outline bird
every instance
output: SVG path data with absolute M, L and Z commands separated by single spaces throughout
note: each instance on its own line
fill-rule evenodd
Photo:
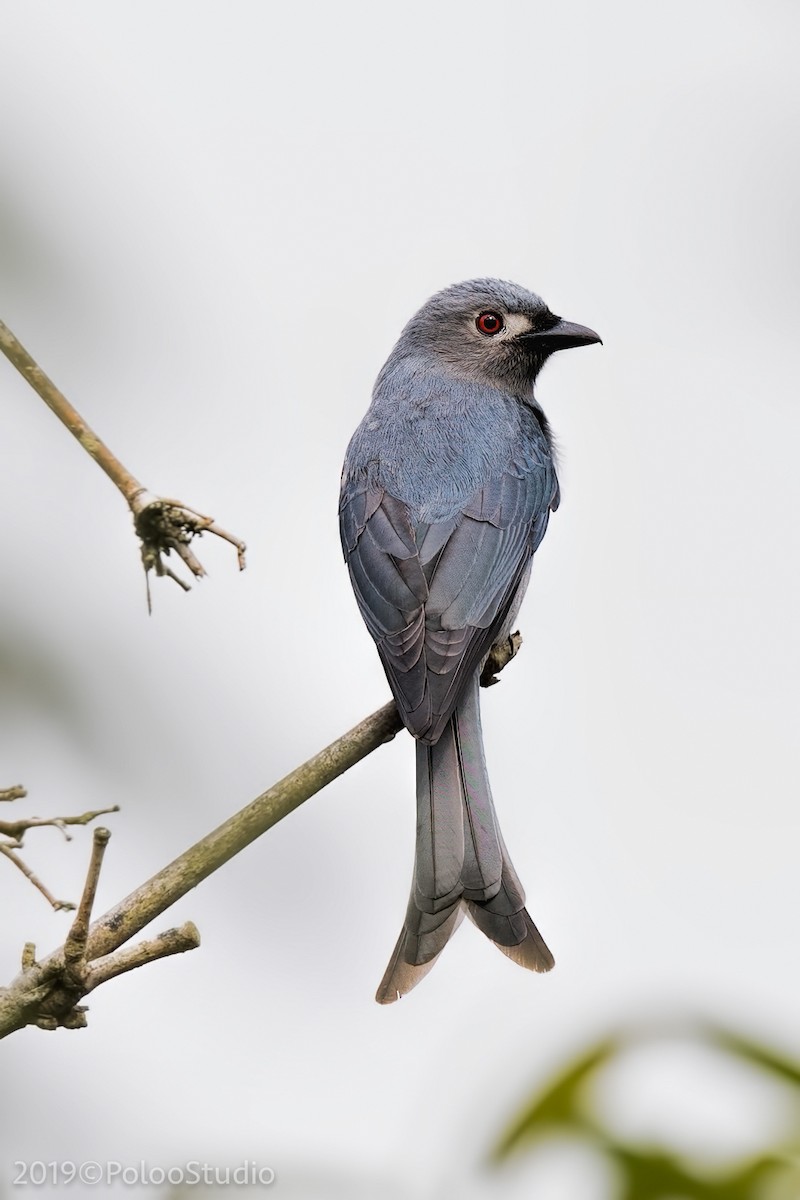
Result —
M 339 510 L 342 547 L 358 607 L 376 646 L 402 722 L 416 741 L 417 827 L 413 882 L 403 928 L 376 995 L 378 1003 L 391 1003 L 409 992 L 428 973 L 465 914 L 513 961 L 536 972 L 550 971 L 555 960 L 525 907 L 525 894 L 510 859 L 496 817 L 483 746 L 479 689 L 481 669 L 491 649 L 509 637 L 528 584 L 533 558 L 560 499 L 552 431 L 533 390 L 536 377 L 554 351 L 602 342 L 592 329 L 557 317 L 538 295 L 508 281 L 484 278 L 460 282 L 433 295 L 408 322 L 377 377 L 369 409 L 350 440 L 343 465 Z

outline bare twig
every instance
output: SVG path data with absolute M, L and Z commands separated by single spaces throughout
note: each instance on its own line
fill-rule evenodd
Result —
M 7 802 L 22 798 L 28 795 L 25 788 L 20 785 L 15 785 L 5 789 L 0 789 L 0 802 Z
M 43 371 L 6 325 L 0 320 L 0 349 L 122 493 L 133 514 L 135 530 L 141 541 L 142 560 L 148 580 L 148 606 L 150 606 L 149 571 L 171 578 L 187 591 L 190 587 L 165 564 L 164 558 L 174 551 L 197 579 L 205 574 L 204 569 L 189 547 L 192 540 L 206 532 L 230 542 L 236 547 L 239 569 L 245 569 L 245 543 L 219 527 L 211 517 L 206 517 L 178 501 L 164 499 L 150 493 L 122 464 Z
M 102 957 L 92 963 L 87 973 L 88 992 L 101 984 L 124 973 L 161 958 L 184 952 L 200 946 L 200 934 L 193 922 L 189 921 L 179 927 L 166 930 L 152 939 L 144 941 L 113 954 Z
M 245 568 L 245 543 L 221 528 L 211 518 L 198 513 L 178 501 L 154 497 L 142 490 L 130 501 L 136 531 L 141 541 L 142 561 L 146 572 L 148 609 L 152 609 L 148 574 L 152 569 L 156 575 L 169 577 L 186 591 L 190 586 L 167 566 L 162 556 L 174 551 L 197 579 L 207 574 L 191 548 L 192 539 L 207 532 L 231 543 L 237 548 L 237 558 L 240 571 Z
M 395 704 L 391 701 L 284 778 L 174 860 L 91 925 L 85 947 L 85 961 L 93 962 L 102 975 L 91 987 L 119 972 L 106 973 L 105 959 L 110 955 L 114 962 L 138 965 L 142 950 L 127 951 L 125 956 L 114 956 L 114 952 L 178 900 L 297 807 L 394 736 L 403 728 Z M 40 1024 L 40 1016 L 46 1015 L 51 1029 L 54 1016 L 63 1024 L 68 1022 L 75 1003 L 74 993 L 64 993 L 64 975 L 68 972 L 66 945 L 35 965 L 29 965 L 5 988 L 0 988 L 0 1039 L 28 1024 Z M 499 672 L 513 654 L 502 652 L 494 669 Z M 84 996 L 93 975 L 84 976 Z
M 94 952 L 105 953 L 121 945 L 203 880 L 316 793 L 381 745 L 393 739 L 402 727 L 394 702 L 390 702 L 285 777 L 201 840 L 118 904 L 92 927 L 90 942 Z
M 200 943 L 199 933 L 191 922 L 116 954 L 107 955 L 99 959 L 90 953 L 88 945 L 89 923 L 105 851 L 111 835 L 107 829 L 99 828 L 94 831 L 92 854 L 80 904 L 63 949 L 62 961 L 57 965 L 51 962 L 37 963 L 34 944 L 28 942 L 23 949 L 19 979 L 26 985 L 26 1022 L 51 1031 L 59 1027 L 74 1029 L 86 1027 L 86 1007 L 77 1002 L 99 985 L 119 975 L 164 957 L 196 948 Z
M 245 807 L 134 891 L 90 927 L 84 953 L 85 963 L 95 963 L 112 955 L 116 964 L 122 961 L 111 954 L 194 887 L 303 802 L 385 742 L 392 739 L 402 726 L 393 701 L 380 709 Z M 66 944 L 39 963 L 31 963 L 29 950 L 24 968 L 7 988 L 0 988 L 0 1038 L 30 1023 L 52 1029 L 60 1024 L 75 1028 L 86 1022 L 82 1012 L 76 1013 L 76 1001 L 103 980 L 89 973 L 83 976 L 83 989 L 78 995 L 68 967 Z
M 0 835 L 14 839 L 14 848 L 19 849 L 22 844 L 22 838 L 27 831 L 34 828 L 53 827 L 59 829 L 66 841 L 72 841 L 71 835 L 67 831 L 66 826 L 84 826 L 88 824 L 99 816 L 120 811 L 118 804 L 101 809 L 89 811 L 79 815 L 49 818 L 23 818 L 13 821 L 0 820 Z M 23 795 L 28 794 L 23 791 Z
M 82 895 L 76 915 L 64 945 L 64 957 L 67 970 L 70 975 L 78 975 L 85 960 L 91 914 L 95 898 L 105 851 L 111 836 L 110 831 L 102 826 L 94 830 L 92 852 Z
M 75 906 L 73 902 L 57 900 L 42 882 L 15 851 L 19 848 L 19 843 L 13 844 L 0 842 L 0 853 L 15 865 L 29 881 L 45 898 L 55 911 L 65 911 L 74 910 Z
M 118 804 L 98 810 L 88 811 L 79 815 L 49 818 L 29 817 L 21 817 L 14 820 L 0 820 L 0 835 L 10 839 L 5 842 L 0 841 L 0 853 L 15 865 L 31 883 L 47 900 L 56 911 L 75 910 L 73 902 L 57 900 L 48 889 L 16 852 L 23 848 L 23 838 L 30 829 L 51 826 L 58 829 L 67 841 L 72 840 L 66 826 L 75 825 L 86 825 L 99 816 L 119 811 Z M 27 797 L 27 792 L 24 787 L 17 785 L 0 791 L 0 801 L 11 801 Z

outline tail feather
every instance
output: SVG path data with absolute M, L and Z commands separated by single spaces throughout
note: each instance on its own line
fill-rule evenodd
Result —
M 497 915 L 487 911 L 487 907 L 467 901 L 468 915 L 480 930 L 485 933 L 506 956 L 525 968 L 541 973 L 549 971 L 555 964 L 554 958 L 526 909 L 512 915 Z
M 521 965 L 538 972 L 546 972 L 554 966 L 554 958 L 525 907 L 525 895 L 501 838 L 503 857 L 503 873 L 501 886 L 496 895 L 484 903 L 467 902 L 466 907 L 469 915 L 475 925 L 498 946 L 501 951 Z
M 390 1003 L 412 989 L 426 975 L 467 911 L 472 920 L 509 958 L 534 971 L 548 971 L 554 964 L 554 959 L 526 910 L 524 892 L 508 856 L 495 815 L 484 756 L 479 707 L 479 674 L 463 697 L 438 742 L 432 745 L 417 742 L 417 841 L 414 882 L 403 929 L 375 998 L 381 1003 Z
M 404 926 L 376 994 L 376 1000 L 382 1004 L 392 1003 L 410 991 L 428 974 L 445 945 L 465 916 L 464 905 L 457 899 L 446 912 L 433 915 L 423 912 L 415 907 L 412 897 Z M 443 917 L 440 923 L 433 927 L 432 922 Z
M 462 798 L 455 740 L 450 736 L 445 736 L 435 745 L 417 744 L 417 834 L 414 882 L 414 897 L 417 907 L 427 912 L 436 912 L 448 907 L 461 895 L 461 872 L 464 859 L 464 834 L 462 810 Z
M 501 887 L 503 846 L 494 809 L 485 759 L 479 709 L 479 678 L 476 673 L 472 685 L 454 714 L 443 738 L 452 730 L 451 738 L 457 746 L 459 769 L 458 780 L 464 829 L 464 854 L 461 871 L 462 893 L 466 898 L 480 902 L 490 900 Z

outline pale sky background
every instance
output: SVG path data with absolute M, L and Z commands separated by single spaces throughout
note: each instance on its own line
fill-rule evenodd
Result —
M 101 912 L 271 783 L 383 703 L 389 692 L 341 563 L 336 514 L 340 462 L 379 369 L 406 319 L 436 289 L 479 274 L 511 278 L 541 293 L 556 311 L 599 330 L 605 346 L 557 356 L 537 387 L 560 443 L 563 502 L 542 545 L 521 619 L 525 650 L 484 700 L 487 757 L 505 837 L 558 967 L 545 978 L 516 969 L 466 924 L 424 984 L 391 1009 L 372 1000 L 404 915 L 413 857 L 413 750 L 405 734 L 332 785 L 204 884 L 153 929 L 193 918 L 203 934 L 202 949 L 116 981 L 92 997 L 87 1031 L 15 1034 L 0 1050 L 0 1196 L 11 1196 L 12 1160 L 257 1161 L 277 1170 L 276 1197 L 421 1200 L 529 1195 L 524 1164 L 489 1184 L 477 1166 L 531 1087 L 613 1023 L 695 1010 L 727 1019 L 799 1055 L 798 571 L 799 9 L 787 1 L 633 2 L 260 3 L 1 0 L 0 18 L 0 315 L 133 472 L 153 489 L 209 512 L 248 541 L 248 570 L 239 577 L 229 546 L 201 543 L 210 577 L 188 595 L 158 580 L 150 619 L 130 521 L 116 491 L 7 363 L 0 361 L 0 410 L 3 586 L 0 592 L 0 783 L 27 785 L 26 813 L 55 814 L 120 802 L 99 899 Z M 23 941 L 51 950 L 68 927 L 10 866 L 0 866 L 0 982 L 15 975 Z M 28 839 L 28 860 L 58 894 L 78 898 L 91 838 L 44 830 Z M 579 1183 L 549 1177 L 536 1200 L 600 1200 L 603 1181 L 575 1159 Z M 661 1111 L 659 1063 L 632 1075 L 633 1115 Z M 691 1124 L 694 1095 L 720 1084 L 712 1070 L 661 1115 L 678 1138 Z M 727 1083 L 707 1137 L 739 1138 Z

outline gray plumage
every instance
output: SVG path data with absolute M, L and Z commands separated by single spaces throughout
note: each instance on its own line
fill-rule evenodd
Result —
M 358 605 L 376 644 L 402 719 L 417 741 L 417 838 L 414 879 L 404 926 L 376 998 L 387 1004 L 410 990 L 427 972 L 465 914 L 512 959 L 536 972 L 550 970 L 554 960 L 527 912 L 523 889 L 510 861 L 496 819 L 484 756 L 479 707 L 479 670 L 492 645 L 509 635 L 528 582 L 532 559 L 560 499 L 549 426 L 532 392 L 537 373 L 554 350 L 600 341 L 593 331 L 557 318 L 539 297 L 512 283 L 485 279 L 460 283 L 432 297 L 409 322 L 378 377 L 369 410 L 351 440 L 344 463 L 340 507 L 342 543 Z

